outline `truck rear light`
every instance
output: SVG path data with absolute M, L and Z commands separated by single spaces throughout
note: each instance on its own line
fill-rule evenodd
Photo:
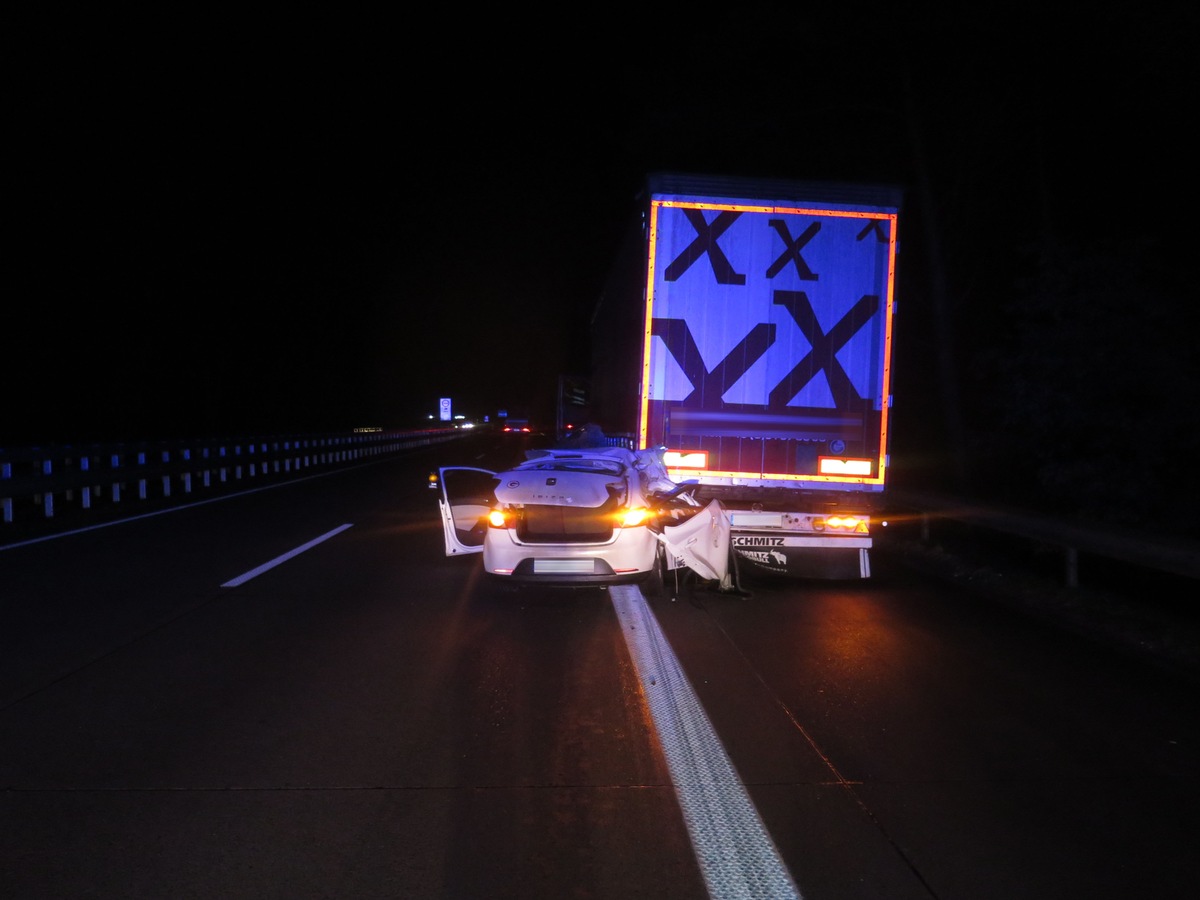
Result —
M 708 452 L 696 450 L 665 450 L 663 454 L 663 461 L 666 468 L 704 470 L 708 465 Z
M 851 533 L 869 533 L 869 516 L 839 516 L 835 515 L 814 521 L 814 529 L 819 530 L 833 530 Z
M 820 456 L 818 460 L 818 474 L 825 475 L 841 475 L 869 477 L 872 473 L 872 460 L 868 459 L 833 457 Z

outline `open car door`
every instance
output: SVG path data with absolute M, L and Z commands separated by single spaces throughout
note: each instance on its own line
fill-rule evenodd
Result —
M 466 467 L 445 467 L 438 470 L 440 494 L 438 501 L 442 520 L 446 556 L 483 552 L 483 540 L 487 530 L 487 516 L 496 503 L 494 488 L 497 482 L 495 473 L 488 470 Z

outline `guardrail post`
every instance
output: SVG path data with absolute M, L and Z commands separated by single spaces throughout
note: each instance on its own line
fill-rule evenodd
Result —
M 1078 587 L 1078 552 L 1076 547 L 1066 547 L 1064 555 L 1065 565 L 1065 578 L 1066 586 L 1073 589 Z
M 54 511 L 53 492 L 47 491 L 43 496 L 43 505 L 44 517 L 49 518 L 53 517 Z M 47 459 L 42 461 L 42 472 L 44 476 L 51 476 L 53 467 L 51 460 Z

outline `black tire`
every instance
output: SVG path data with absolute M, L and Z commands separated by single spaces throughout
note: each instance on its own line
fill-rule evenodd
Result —
M 640 588 L 645 598 L 660 598 L 666 595 L 666 584 L 667 570 L 665 552 L 661 544 L 657 544 L 654 561 L 651 571 L 641 582 Z

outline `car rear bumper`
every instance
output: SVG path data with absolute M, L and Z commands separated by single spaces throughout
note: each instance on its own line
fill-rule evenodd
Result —
M 483 561 L 485 573 L 515 582 L 574 585 L 598 585 L 635 583 L 643 580 L 653 572 L 657 550 L 657 537 L 646 528 L 633 528 L 618 532 L 614 540 L 605 544 L 519 544 L 506 533 L 490 533 L 484 543 Z
M 604 586 L 640 583 L 648 578 L 651 573 L 643 572 L 630 574 L 552 575 L 525 573 L 515 571 L 509 575 L 490 572 L 485 573 L 489 580 L 511 584 L 534 585 L 541 585 L 553 587 L 600 587 Z

